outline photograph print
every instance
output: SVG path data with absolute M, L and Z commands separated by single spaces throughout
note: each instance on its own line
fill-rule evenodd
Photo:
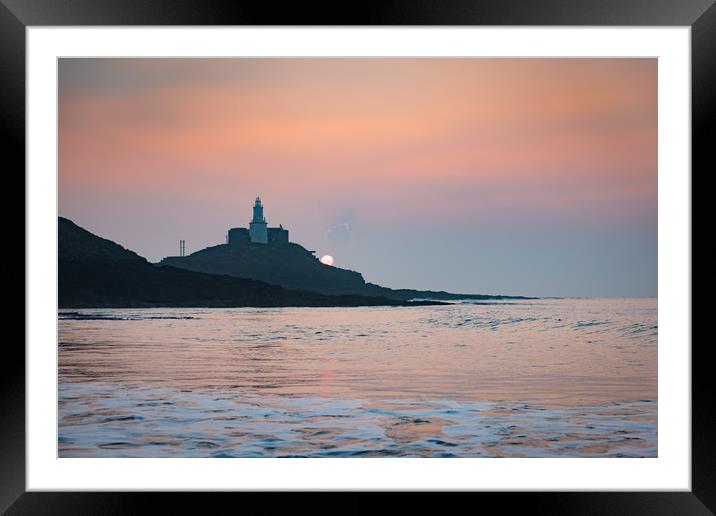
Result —
M 58 457 L 277 458 L 282 457 L 555 458 L 658 457 L 657 392 L 657 58 L 59 58 L 58 63 Z

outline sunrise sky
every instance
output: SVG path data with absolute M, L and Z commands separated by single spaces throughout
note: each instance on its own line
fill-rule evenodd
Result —
M 59 214 L 99 235 L 122 244 L 153 261 L 178 253 L 179 239 L 186 240 L 187 253 L 224 242 L 227 228 L 248 225 L 255 196 L 262 196 L 269 225 L 289 228 L 291 241 L 335 258 L 335 266 L 361 271 L 366 280 L 389 287 L 550 296 L 656 296 L 657 290 L 657 59 L 59 59 Z

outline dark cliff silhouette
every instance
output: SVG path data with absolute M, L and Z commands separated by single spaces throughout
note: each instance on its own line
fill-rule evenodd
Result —
M 215 274 L 208 274 L 167 266 L 159 266 L 111 241 L 92 234 L 65 218 L 58 219 L 59 275 L 59 308 L 141 307 L 263 307 L 304 306 L 402 306 L 427 303 L 407 303 L 403 301 L 381 297 L 358 295 L 331 295 L 299 290 L 292 290 L 260 281 Z
M 378 296 L 404 301 L 412 299 L 433 299 L 444 300 L 467 299 L 483 300 L 492 299 L 529 299 L 522 296 L 512 296 L 465 294 L 407 289 L 392 289 L 366 282 L 360 273 L 353 271 L 323 264 L 308 250 L 296 243 L 283 243 L 275 245 L 256 243 L 251 243 L 246 237 L 245 241 L 209 247 L 187 256 L 177 257 L 167 257 L 158 263 L 162 266 L 171 266 L 188 270 L 213 274 L 220 274 L 262 281 L 291 289 L 301 289 L 333 295 L 357 295 Z

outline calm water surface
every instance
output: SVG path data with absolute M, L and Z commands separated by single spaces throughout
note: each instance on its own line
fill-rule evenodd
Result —
M 429 307 L 236 309 L 131 309 L 59 311 L 59 457 L 348 457 L 371 456 L 459 457 L 657 457 L 657 299 L 602 299 L 598 300 L 540 300 L 459 304 Z

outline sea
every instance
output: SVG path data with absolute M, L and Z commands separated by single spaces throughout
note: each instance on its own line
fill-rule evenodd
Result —
M 448 305 L 399 307 L 198 309 L 190 308 L 60 310 L 58 325 L 58 457 L 77 457 L 657 457 L 657 298 L 639 299 L 546 299 L 456 302 Z

